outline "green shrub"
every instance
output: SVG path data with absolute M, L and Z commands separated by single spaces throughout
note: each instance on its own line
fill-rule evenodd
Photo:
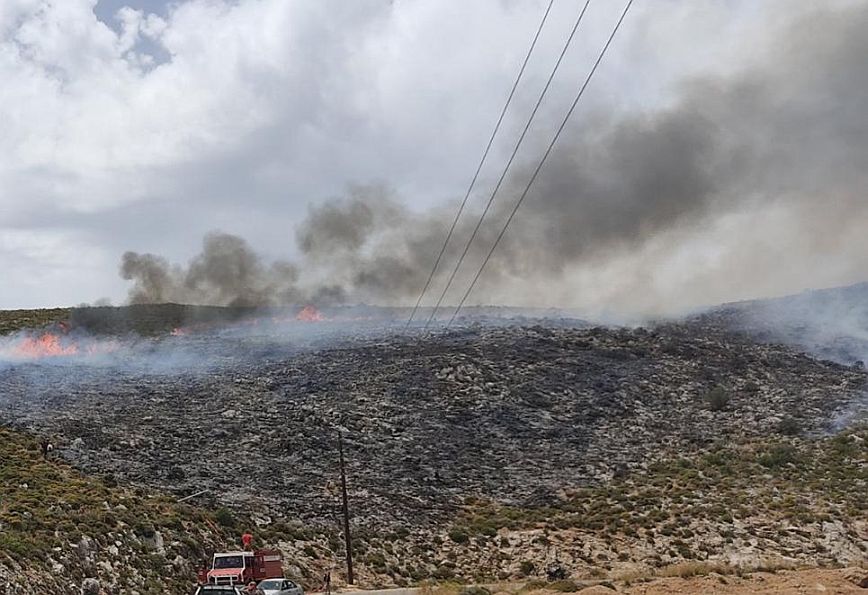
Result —
M 439 567 L 434 571 L 433 576 L 438 579 L 444 580 L 446 579 L 450 579 L 454 577 L 454 569 L 448 566 L 444 565 Z
M 454 529 L 449 532 L 449 538 L 454 542 L 459 544 L 463 544 L 469 542 L 469 537 L 467 533 L 460 529 Z
M 136 523 L 133 529 L 135 534 L 141 537 L 147 538 L 149 539 L 154 537 L 156 530 L 153 524 L 147 522 L 141 521 Z
M 721 411 L 727 408 L 731 400 L 730 396 L 723 387 L 718 386 L 711 390 L 707 396 L 708 408 L 712 411 Z
M 548 585 L 548 588 L 555 591 L 563 593 L 571 593 L 579 591 L 581 587 L 574 581 L 570 579 L 565 579 L 554 582 Z
M 792 445 L 780 444 L 771 447 L 768 451 L 759 457 L 758 462 L 764 467 L 771 469 L 780 468 L 790 464 L 797 463 L 799 459 L 798 452 Z
M 375 552 L 370 554 L 369 554 L 366 561 L 370 565 L 376 568 L 386 568 L 386 561 L 383 553 L 379 552 Z
M 21 535 L 0 535 L 0 552 L 5 552 L 14 559 L 21 560 L 31 556 L 40 557 L 44 553 L 44 548 L 28 537 Z
M 785 436 L 795 436 L 799 434 L 801 430 L 800 425 L 797 420 L 791 417 L 785 417 L 778 425 L 777 431 Z
M 230 528 L 235 525 L 235 520 L 234 516 L 231 511 L 224 507 L 220 507 L 215 513 L 215 520 L 221 525 L 225 527 Z

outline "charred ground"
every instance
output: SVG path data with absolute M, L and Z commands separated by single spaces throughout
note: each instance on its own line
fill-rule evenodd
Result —
M 346 440 L 350 489 L 363 580 L 371 584 L 403 584 L 429 577 L 500 578 L 530 574 L 544 566 L 554 547 L 575 573 L 605 573 L 698 559 L 757 564 L 769 557 L 812 563 L 847 563 L 863 558 L 868 544 L 865 515 L 866 435 L 845 415 L 863 402 L 867 377 L 863 366 L 817 359 L 779 343 L 765 343 L 728 327 L 721 315 L 636 329 L 591 327 L 576 321 L 482 324 L 431 334 L 386 332 L 379 321 L 317 323 L 300 341 L 276 340 L 273 332 L 217 332 L 210 326 L 186 336 L 147 339 L 144 353 L 188 356 L 176 367 L 139 366 L 124 358 L 86 366 L 57 362 L 20 363 L 0 370 L 1 421 L 31 433 L 56 437 L 63 458 L 88 473 L 152 492 L 182 496 L 208 490 L 192 502 L 212 511 L 225 506 L 230 524 L 258 524 L 257 534 L 286 549 L 300 576 L 314 577 L 339 549 L 336 434 L 342 429 Z
M 282 357 L 254 338 L 191 338 L 207 350 L 212 340 L 223 355 L 230 340 L 241 355 L 217 367 L 153 373 L 110 366 L 71 370 L 63 365 L 20 366 L 0 373 L 5 408 L 19 425 L 62 437 L 64 455 L 85 469 L 186 494 L 207 488 L 223 503 L 247 509 L 252 504 L 269 514 L 324 520 L 331 500 L 322 495 L 335 476 L 336 430 L 344 427 L 354 488 L 366 493 L 354 503 L 359 520 L 380 524 L 416 522 L 448 513 L 467 494 L 523 505 L 551 503 L 558 489 L 596 484 L 672 454 L 688 452 L 719 441 L 758 438 L 780 433 L 816 434 L 831 431 L 836 413 L 859 399 L 867 381 L 863 370 L 813 359 L 779 346 L 756 344 L 736 336 L 698 331 L 687 324 L 644 329 L 473 328 L 424 338 L 392 335 Z

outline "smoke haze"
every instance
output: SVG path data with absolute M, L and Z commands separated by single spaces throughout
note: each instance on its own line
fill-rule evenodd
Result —
M 131 303 L 159 303 L 168 302 L 219 305 L 250 306 L 263 305 L 274 302 L 292 303 L 298 300 L 294 287 L 298 272 L 291 263 L 277 261 L 266 266 L 244 239 L 232 235 L 214 232 L 204 238 L 202 252 L 185 267 L 173 266 L 160 256 L 128 252 L 123 255 L 120 271 L 122 278 L 135 281 L 129 296 Z
M 626 113 L 596 107 L 571 123 L 491 262 L 470 302 L 573 306 L 643 315 L 674 313 L 697 305 L 786 291 L 806 279 L 796 269 L 830 272 L 829 280 L 864 278 L 868 256 L 863 231 L 868 218 L 868 117 L 868 4 L 816 9 L 782 26 L 767 26 L 768 49 L 731 73 L 681 80 L 675 95 L 662 106 Z M 133 282 L 129 300 L 138 303 L 173 301 L 215 305 L 296 303 L 313 300 L 413 304 L 445 237 L 456 203 L 417 213 L 403 205 L 413 197 L 398 196 L 385 184 L 352 187 L 346 196 L 311 207 L 306 220 L 297 226 L 292 261 L 266 262 L 242 239 L 222 232 L 206 235 L 201 253 L 183 267 L 151 254 L 125 253 L 121 267 L 122 277 Z M 456 303 L 524 186 L 554 126 L 549 122 L 533 136 L 468 258 L 446 303 Z M 434 301 L 492 186 L 480 183 L 468 214 L 463 216 L 426 303 Z M 816 286 L 827 281 L 820 273 Z

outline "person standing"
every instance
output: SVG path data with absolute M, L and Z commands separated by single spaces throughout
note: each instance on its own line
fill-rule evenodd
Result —
M 54 448 L 52 443 L 45 437 L 40 443 L 40 448 L 44 459 L 48 460 L 50 454 Z
M 241 537 L 242 544 L 244 550 L 250 551 L 252 548 L 253 535 L 247 530 Z

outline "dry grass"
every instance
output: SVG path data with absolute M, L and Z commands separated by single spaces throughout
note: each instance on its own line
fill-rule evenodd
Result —
M 0 310 L 0 335 L 10 333 L 24 329 L 31 329 L 44 327 L 59 322 L 68 318 L 70 310 L 66 308 L 57 308 L 53 309 L 17 310 Z
M 751 567 L 748 571 L 753 572 L 761 572 L 774 573 L 783 570 L 797 570 L 800 566 L 796 562 L 780 558 L 775 558 L 771 557 L 762 559 L 760 563 Z
M 701 576 L 705 576 L 714 573 L 724 575 L 738 573 L 739 568 L 725 563 L 715 562 L 685 561 L 673 564 L 663 567 L 654 572 L 654 576 L 661 577 L 674 577 L 687 578 Z
M 598 487 L 583 488 L 571 492 L 566 499 L 544 507 L 523 508 L 480 500 L 465 508 L 452 530 L 469 541 L 479 536 L 495 535 L 502 529 L 517 531 L 544 528 L 555 530 L 571 529 L 609 539 L 619 535 L 631 540 L 652 533 L 667 539 L 680 558 L 688 561 L 719 557 L 724 553 L 724 546 L 704 544 L 693 534 L 696 527 L 715 527 L 729 541 L 735 536 L 736 520 L 749 521 L 760 519 L 770 528 L 785 526 L 809 527 L 830 519 L 851 523 L 864 517 L 868 496 L 864 486 L 868 480 L 868 427 L 855 427 L 840 434 L 813 441 L 776 437 L 743 444 L 720 444 L 700 455 L 657 461 L 645 472 Z M 771 537 L 777 541 L 789 537 L 784 530 Z M 695 527 L 675 521 L 682 518 L 692 520 Z
M 464 586 L 460 584 L 451 582 L 439 583 L 434 583 L 426 581 L 419 585 L 420 591 L 419 595 L 458 595 Z
M 783 570 L 796 570 L 799 566 L 792 561 L 779 558 L 766 558 L 753 565 L 735 565 L 720 561 L 685 561 L 672 564 L 653 570 L 635 570 L 614 575 L 612 580 L 621 581 L 628 584 L 650 580 L 654 578 L 689 578 L 707 576 L 711 574 L 728 575 L 743 575 L 754 572 L 774 573 Z

